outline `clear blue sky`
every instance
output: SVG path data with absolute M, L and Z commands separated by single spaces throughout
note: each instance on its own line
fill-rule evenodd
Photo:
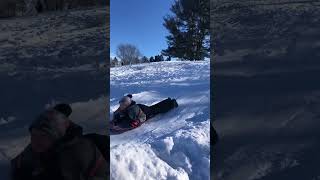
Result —
M 163 24 L 163 17 L 170 13 L 171 4 L 175 1 L 171 0 L 111 0 L 110 5 L 110 42 L 111 58 L 116 54 L 116 48 L 119 44 L 124 43 L 128 43 L 136 45 L 138 47 L 142 54 L 148 57 L 160 54 L 162 49 L 166 49 L 167 45 L 165 37 L 168 33 Z

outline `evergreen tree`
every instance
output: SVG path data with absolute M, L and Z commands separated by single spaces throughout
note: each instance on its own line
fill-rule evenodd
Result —
M 155 62 L 154 57 L 152 55 L 149 60 L 149 62 Z
M 111 67 L 113 67 L 117 66 L 119 62 L 117 58 L 115 57 L 112 59 L 111 57 Z
M 148 63 L 149 61 L 149 59 L 145 56 L 144 55 L 141 59 L 141 63 Z
M 164 59 L 162 55 L 156 55 L 155 58 L 155 62 L 159 62 L 164 61 Z
M 167 29 L 171 35 L 166 36 L 168 48 L 162 51 L 162 55 L 175 57 L 184 60 L 204 60 L 204 58 L 210 56 L 210 0 L 176 0 L 170 9 L 174 15 L 169 15 L 164 18 L 164 25 Z
M 159 59 L 160 63 L 162 61 L 164 61 L 164 59 L 163 55 L 159 55 Z
M 158 62 L 159 60 L 158 54 L 157 56 L 156 54 L 154 61 L 154 62 Z

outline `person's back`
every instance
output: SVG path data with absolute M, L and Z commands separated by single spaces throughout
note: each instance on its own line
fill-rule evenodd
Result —
M 58 159 L 59 165 L 63 179 L 67 180 L 82 179 L 107 179 L 107 165 L 105 160 L 103 156 L 94 143 L 84 138 L 78 138 L 74 140 L 67 143 L 60 147 L 62 149 L 58 151 Z
M 53 173 L 56 172 L 56 167 L 58 166 L 54 166 L 55 162 L 51 161 L 57 159 L 52 156 L 50 156 L 43 154 L 44 155 L 37 154 L 32 151 L 32 149 L 31 145 L 28 145 L 20 154 L 11 161 L 12 171 L 12 179 L 15 180 L 23 180 L 28 179 L 33 180 L 48 179 L 46 180 L 62 179 L 61 174 L 59 173 Z M 47 158 L 45 157 L 53 157 L 51 158 Z M 47 170 L 50 169 L 50 171 Z
M 59 179 L 64 180 L 68 180 L 103 179 L 107 178 L 107 166 L 105 161 L 102 155 L 92 142 L 84 138 L 77 138 L 70 141 L 62 144 L 58 146 L 48 154 L 38 155 L 32 152 L 30 145 L 19 155 L 12 161 L 13 169 L 13 180 L 24 180 L 28 179 L 33 180 L 43 179 L 48 180 L 55 180 Z

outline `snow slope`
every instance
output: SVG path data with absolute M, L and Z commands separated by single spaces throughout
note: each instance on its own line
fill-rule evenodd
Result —
M 211 0 L 213 7 L 211 16 L 212 24 L 212 32 L 216 34 L 212 39 L 213 46 L 216 50 L 213 76 L 215 98 L 213 101 L 216 120 L 213 124 L 219 135 L 219 142 L 214 148 L 215 159 L 211 170 L 213 179 L 226 180 L 281 180 L 285 179 L 298 180 L 302 179 L 309 180 L 319 179 L 319 167 L 320 157 L 318 152 L 320 148 L 319 137 L 319 128 L 320 86 L 318 82 L 320 75 L 319 52 L 319 16 L 319 1 L 277 0 L 228 1 L 228 0 L 217 1 Z
M 212 171 L 212 175 L 213 179 L 231 180 L 235 179 L 240 180 L 263 180 L 302 179 L 311 180 L 319 178 L 319 165 L 320 157 L 318 151 L 320 146 L 319 142 L 320 86 L 317 82 L 320 71 L 303 71 L 305 72 L 284 73 L 246 77 L 233 76 L 223 78 L 221 75 L 216 75 L 215 84 L 216 84 L 215 93 L 220 95 L 215 99 L 216 122 L 215 120 L 214 125 L 220 137 L 220 141 L 214 149 L 215 159 Z
M 19 17 L 0 20 L 0 62 L 24 66 L 25 67 L 35 66 L 44 67 L 69 67 L 91 63 L 93 64 L 97 61 L 103 61 L 110 56 L 108 51 L 109 29 L 109 7 L 92 7 L 87 9 L 52 12 L 43 13 L 37 16 L 27 17 Z
M 192 179 L 209 179 L 210 152 L 209 147 L 210 139 L 210 135 L 209 131 L 210 127 L 209 119 L 210 107 L 210 74 L 209 61 L 201 62 L 162 62 L 111 68 L 110 81 L 110 117 L 118 105 L 118 101 L 125 93 L 133 93 L 133 99 L 138 103 L 150 105 L 169 97 L 177 99 L 179 107 L 165 114 L 157 116 L 144 124 L 140 127 L 128 132 L 118 135 L 111 135 L 111 160 L 110 165 L 111 179 L 123 180 L 144 179 L 175 179 L 179 180 Z

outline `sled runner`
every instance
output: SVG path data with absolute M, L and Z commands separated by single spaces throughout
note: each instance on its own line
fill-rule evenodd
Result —
M 119 125 L 113 125 L 113 124 L 112 120 L 109 124 L 110 130 L 110 135 L 120 134 L 131 130 L 137 128 L 137 127 L 130 127 L 126 126 L 126 127 Z M 140 124 L 138 127 L 140 126 L 145 122 L 141 123 Z
M 124 128 L 117 126 L 110 126 L 110 135 L 119 134 L 123 133 L 130 130 L 135 129 L 133 127 L 131 128 Z

